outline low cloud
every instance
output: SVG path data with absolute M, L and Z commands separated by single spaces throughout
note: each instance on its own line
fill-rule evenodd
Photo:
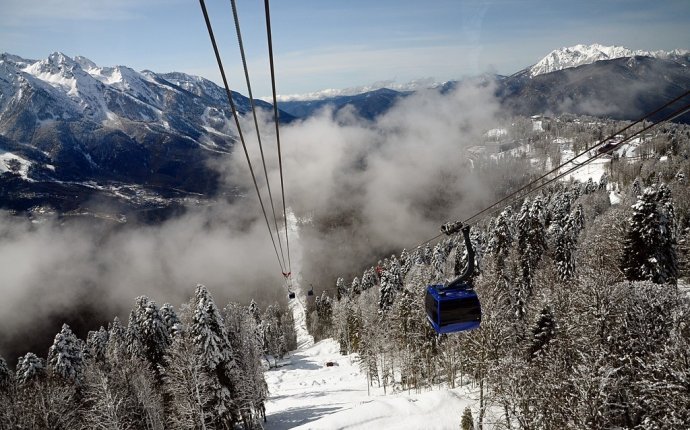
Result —
M 357 274 L 378 259 L 435 235 L 441 222 L 466 216 L 488 191 L 477 180 L 464 149 L 479 142 L 484 131 L 494 127 L 499 108 L 490 85 L 469 82 L 442 95 L 438 90 L 421 91 L 407 98 L 373 122 L 361 119 L 346 108 L 335 114 L 327 109 L 313 117 L 281 127 L 287 204 L 300 230 L 290 238 L 293 275 L 306 287 L 312 283 L 317 291 L 331 288 L 336 276 Z M 128 225 L 116 227 L 84 222 L 30 224 L 11 216 L 0 217 L 0 255 L 2 278 L 0 285 L 0 355 L 23 353 L 39 344 L 25 340 L 37 334 L 48 342 L 57 330 L 59 319 L 78 312 L 90 316 L 84 325 L 93 330 L 94 321 L 110 321 L 115 314 L 125 318 L 136 296 L 146 294 L 161 304 L 167 300 L 177 306 L 191 296 L 196 283 L 206 283 L 222 306 L 230 299 L 247 303 L 252 297 L 264 303 L 285 299 L 283 280 L 249 176 L 243 151 L 238 146 L 233 155 L 218 165 L 228 186 L 244 188 L 245 196 L 233 203 L 215 202 L 207 206 L 189 208 L 186 214 L 154 226 Z M 269 112 L 260 113 L 268 171 L 278 216 L 282 213 L 278 164 Z M 250 117 L 242 120 L 256 173 L 263 173 Z M 263 174 L 258 179 L 264 198 L 268 195 Z M 272 223 L 271 206 L 265 202 Z
M 476 178 L 465 150 L 481 141 L 483 133 L 495 124 L 500 109 L 490 84 L 475 81 L 466 83 L 447 93 L 431 90 L 421 91 L 400 101 L 390 111 L 373 121 L 364 121 L 347 108 L 336 113 L 326 108 L 314 117 L 282 127 L 281 136 L 288 205 L 299 219 L 308 220 L 300 230 L 303 259 L 301 273 L 304 281 L 327 289 L 336 274 L 350 275 L 393 250 L 398 251 L 435 235 L 441 222 L 467 215 L 488 191 Z M 226 179 L 231 184 L 243 183 L 249 189 L 249 175 L 244 158 L 236 157 L 228 163 Z M 278 163 L 274 156 L 267 160 L 274 197 L 278 188 Z M 263 142 L 274 142 L 274 136 L 261 134 Z M 246 132 L 249 145 L 256 140 L 252 133 Z M 260 167 L 260 158 L 254 153 L 253 164 Z M 261 128 L 263 134 L 272 129 L 267 125 Z

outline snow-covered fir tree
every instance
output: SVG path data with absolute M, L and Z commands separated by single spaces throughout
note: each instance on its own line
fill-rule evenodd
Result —
M 166 303 L 161 306 L 160 311 L 160 316 L 163 321 L 166 331 L 169 337 L 172 339 L 181 328 L 180 321 L 172 305 L 168 303 Z
M 360 282 L 358 277 L 354 277 L 351 284 L 350 291 L 350 298 L 357 296 L 361 293 L 361 289 Z
M 343 278 L 339 277 L 338 279 L 337 277 L 336 284 L 337 300 L 339 300 L 344 297 L 348 297 L 349 293 L 347 287 Z
M 11 385 L 14 381 L 14 375 L 12 371 L 7 364 L 4 358 L 0 356 L 0 392 L 7 391 Z
M 145 296 L 139 296 L 135 302 L 135 306 L 130 314 L 129 324 L 127 330 L 127 340 L 130 353 L 139 357 L 147 360 L 154 370 L 163 364 L 163 360 L 166 350 L 170 343 L 170 338 L 167 326 L 161 315 L 156 303 Z
M 625 239 L 621 264 L 621 269 L 628 280 L 650 280 L 656 283 L 675 282 L 677 270 L 675 255 L 675 245 L 670 229 L 664 228 L 672 223 L 673 211 L 665 210 L 663 218 L 658 206 L 660 202 L 657 188 L 653 186 L 645 189 L 632 208 L 633 212 L 629 220 L 629 226 Z
M 80 340 L 76 337 L 67 324 L 63 324 L 60 332 L 55 336 L 53 344 L 50 348 L 48 354 L 48 366 L 52 373 L 61 377 L 69 381 L 77 381 L 81 378 L 83 367 L 83 363 L 82 346 Z
M 532 337 L 529 352 L 532 357 L 537 355 L 544 350 L 554 337 L 556 333 L 556 325 L 553 314 L 551 309 L 548 306 L 542 309 L 535 323 L 532 333 Z
M 360 283 L 362 291 L 366 291 L 376 285 L 377 281 L 375 269 L 373 268 L 366 269 L 363 274 Z
M 403 249 L 401 253 L 399 258 L 401 269 L 401 273 L 403 277 L 407 275 L 413 264 L 413 260 L 412 256 L 408 253 L 407 249 Z
M 445 272 L 445 267 L 447 256 L 446 249 L 443 242 L 438 242 L 434 247 L 432 257 L 432 266 L 434 270 L 434 277 L 437 282 L 443 280 Z
M 44 361 L 33 353 L 29 352 L 21 357 L 19 357 L 15 373 L 16 380 L 20 385 L 25 384 L 40 378 L 45 375 L 45 368 Z
M 204 405 L 205 413 L 214 418 L 215 425 L 222 427 L 228 427 L 239 421 L 239 409 L 233 398 L 233 394 L 236 390 L 237 368 L 227 335 L 222 316 L 211 295 L 204 285 L 198 285 L 193 299 L 192 320 L 189 328 L 198 359 L 207 375 L 209 383 L 202 390 L 209 393 L 210 401 Z
M 97 361 L 103 363 L 105 362 L 108 342 L 109 333 L 105 328 L 101 326 L 98 331 L 90 331 L 87 335 L 86 348 L 88 352 L 89 358 Z
M 508 254 L 513 242 L 513 235 L 512 228 L 510 224 L 510 216 L 506 211 L 502 211 L 496 219 L 493 227 L 490 231 L 490 235 L 487 252 L 496 256 L 498 261 L 504 261 Z

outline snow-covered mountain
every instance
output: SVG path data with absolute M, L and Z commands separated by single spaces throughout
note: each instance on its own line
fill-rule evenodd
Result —
M 354 96 L 383 89 L 393 90 L 399 92 L 409 92 L 440 87 L 445 82 L 439 82 L 430 77 L 423 79 L 418 79 L 403 83 L 398 83 L 392 80 L 386 81 L 379 81 L 372 84 L 342 89 L 326 89 L 308 93 L 300 94 L 277 95 L 278 102 L 304 101 L 315 101 L 326 100 L 339 97 L 343 97 Z
M 615 46 L 604 46 L 600 44 L 595 44 L 589 45 L 579 44 L 571 47 L 565 47 L 554 50 L 538 62 L 529 68 L 529 72 L 532 77 L 556 71 L 592 63 L 603 60 L 609 60 L 618 58 L 640 56 L 664 59 L 672 59 L 676 57 L 686 57 L 690 55 L 690 51 L 678 49 L 671 51 L 654 51 L 632 50 L 625 47 Z
M 621 47 L 596 45 L 583 45 L 555 50 L 538 63 L 508 76 L 485 75 L 486 82 L 491 82 L 495 89 L 495 94 L 505 108 L 517 115 L 552 114 L 567 113 L 634 120 L 680 94 L 681 89 L 690 87 L 690 51 L 684 50 L 664 51 L 635 51 Z M 386 112 L 401 99 L 411 95 L 414 91 L 398 91 L 388 88 L 353 95 L 324 97 L 325 93 L 320 93 L 316 100 L 310 95 L 304 99 L 279 102 L 281 108 L 298 117 L 308 117 L 328 106 L 336 112 L 347 107 L 366 119 L 373 119 Z M 435 87 L 438 91 L 447 92 L 456 87 L 459 82 L 451 81 Z M 680 122 L 690 122 L 690 114 L 675 119 Z M 663 111 L 658 119 L 670 112 Z
M 216 189 L 217 173 L 208 167 L 208 159 L 230 151 L 235 141 L 236 132 L 224 89 L 206 79 L 181 73 L 138 72 L 126 66 L 100 67 L 89 59 L 78 56 L 72 58 L 58 51 L 41 60 L 32 60 L 9 54 L 0 54 L 0 174 L 18 187 L 16 195 L 34 195 L 39 183 L 65 184 L 76 183 L 83 184 L 117 182 L 206 194 Z M 238 93 L 232 94 L 239 113 L 244 114 L 250 110 L 250 100 Z M 272 105 L 257 100 L 258 107 L 270 109 Z M 280 119 L 288 120 L 292 117 L 286 113 Z M 3 196 L 7 202 L 17 197 Z

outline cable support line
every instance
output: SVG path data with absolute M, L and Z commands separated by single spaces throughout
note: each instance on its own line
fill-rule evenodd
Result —
M 274 61 L 272 37 L 269 0 L 264 0 L 266 23 L 268 48 L 271 77 L 274 118 L 277 146 L 280 178 L 283 213 L 288 263 L 287 268 L 289 274 L 291 271 L 291 264 L 288 229 L 288 223 L 286 213 L 286 205 L 282 158 L 282 154 L 279 127 L 279 112 L 277 102 Z
M 625 138 L 613 147 L 604 152 L 600 152 L 592 156 L 581 163 L 575 165 L 551 179 L 535 188 L 528 191 L 524 194 L 518 196 L 509 203 L 506 206 L 511 204 L 518 199 L 526 197 L 536 191 L 537 191 L 568 174 L 590 163 L 596 159 L 610 152 L 639 135 L 655 127 L 672 120 L 682 115 L 690 110 L 690 104 L 688 104 L 683 107 L 675 111 L 665 118 L 655 123 L 649 125 Z M 471 226 L 477 224 L 480 220 L 469 221 L 470 218 L 462 223 L 465 225 L 469 225 Z M 487 215 L 491 215 L 501 209 L 503 207 L 498 207 L 488 212 Z M 573 159 L 568 162 L 560 165 L 559 169 L 570 163 Z M 600 146 L 598 145 L 594 145 L 593 147 Z
M 282 259 L 282 267 L 285 267 L 285 257 L 282 245 L 282 241 L 280 236 L 275 209 L 265 158 L 256 111 L 256 108 L 250 81 L 249 73 L 242 38 L 239 18 L 236 5 L 236 0 L 230 0 L 231 4 L 237 37 L 248 93 L 255 128 L 265 177 L 270 204 L 274 221 L 275 228 Z
M 649 125 L 627 137 L 608 150 L 595 155 L 581 163 L 576 164 L 564 172 L 519 196 L 519 194 L 531 187 L 536 183 L 544 179 L 549 175 L 556 172 L 574 162 L 578 158 L 615 137 L 663 110 L 669 106 L 690 95 L 690 90 L 668 102 L 659 108 L 647 114 L 643 117 L 623 128 L 618 130 L 606 138 L 595 144 L 590 146 L 569 160 L 563 163 L 517 190 L 502 198 L 489 206 L 463 221 L 462 224 L 471 226 L 476 224 L 484 217 L 495 213 L 499 210 L 519 199 L 527 196 L 549 184 L 589 163 L 595 159 L 614 150 L 622 144 L 648 130 L 664 123 L 672 120 L 690 110 L 690 103 L 675 111 L 663 119 L 655 123 Z M 411 249 L 424 246 L 444 236 L 443 232 L 433 237 L 420 243 Z
M 521 192 L 555 172 L 593 149 L 616 137 L 615 136 L 624 132 L 638 124 L 644 121 L 648 118 L 658 113 L 669 106 L 690 95 L 690 91 L 686 91 L 681 95 L 673 99 L 652 112 L 648 113 L 636 121 L 619 130 L 597 143 L 587 148 L 566 162 L 556 167 L 534 180 L 499 200 L 493 204 L 471 216 L 464 222 L 470 222 L 473 218 L 478 217 L 495 207 L 510 199 L 515 195 Z
M 226 76 L 218 48 L 204 0 L 199 0 L 202 11 L 219 69 L 229 103 L 246 159 L 255 188 L 273 247 L 282 273 L 284 270 L 272 232 L 265 207 L 256 178 L 241 128 L 237 111 Z

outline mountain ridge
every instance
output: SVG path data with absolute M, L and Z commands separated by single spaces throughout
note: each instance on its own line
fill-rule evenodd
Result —
M 219 173 L 209 163 L 233 150 L 237 135 L 225 91 L 207 79 L 178 72 L 160 74 L 146 70 L 139 72 L 126 66 L 101 67 L 87 58 L 79 56 L 73 58 L 55 51 L 45 59 L 33 60 L 6 53 L 0 55 L 0 153 L 3 157 L 0 175 L 6 179 L 2 205 L 6 209 L 25 210 L 44 189 L 69 195 L 104 194 L 118 204 L 127 199 L 118 190 L 123 186 L 130 187 L 131 195 L 150 196 L 149 200 L 134 197 L 124 203 L 136 206 L 161 205 L 160 190 L 178 190 L 183 194 L 212 196 L 220 191 Z M 240 114 L 248 114 L 251 105 L 248 98 L 233 91 L 233 99 Z M 256 106 L 273 111 L 270 104 L 256 99 Z M 288 122 L 295 119 L 286 112 L 281 112 L 281 121 Z M 83 190 L 75 193 L 75 185 Z
M 552 51 L 536 63 L 528 68 L 531 77 L 588 64 L 591 64 L 598 61 L 632 57 L 638 56 L 662 59 L 676 59 L 680 57 L 689 57 L 690 51 L 681 49 L 677 49 L 670 51 L 659 50 L 655 51 L 633 50 L 620 46 L 606 46 L 596 43 L 590 45 L 580 44 L 569 47 L 563 47 Z

